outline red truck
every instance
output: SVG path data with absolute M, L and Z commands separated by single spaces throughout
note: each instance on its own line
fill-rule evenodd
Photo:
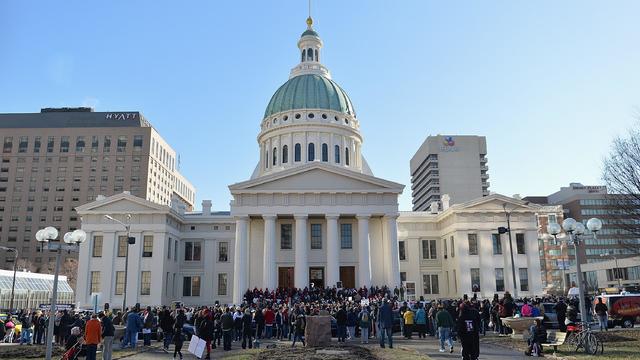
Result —
M 599 296 L 607 306 L 609 310 L 609 327 L 621 326 L 625 328 L 629 328 L 633 327 L 635 323 L 640 323 L 640 294 L 627 294 L 623 295 L 619 294 L 613 295 L 603 295 Z M 593 305 L 594 309 L 598 301 L 598 297 L 595 297 Z

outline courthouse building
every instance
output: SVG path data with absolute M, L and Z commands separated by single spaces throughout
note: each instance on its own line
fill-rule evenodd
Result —
M 442 298 L 471 294 L 474 290 L 484 297 L 510 290 L 529 295 L 541 293 L 540 267 L 537 252 L 536 206 L 499 195 L 493 195 L 450 206 L 446 202 L 429 212 L 398 213 L 398 197 L 405 185 L 375 177 L 362 154 L 363 137 L 360 131 L 361 122 L 347 94 L 332 78 L 328 70 L 321 62 L 323 44 L 308 18 L 308 27 L 298 41 L 300 63 L 291 70 L 289 79 L 271 97 L 261 122 L 258 137 L 259 161 L 249 179 L 229 186 L 232 197 L 229 212 L 213 212 L 211 202 L 203 200 L 202 211 L 196 212 L 151 202 L 126 193 L 101 198 L 77 208 L 89 240 L 81 246 L 77 299 L 81 305 L 90 302 L 92 294 L 100 294 L 100 302 L 121 303 L 126 281 L 128 306 L 138 302 L 145 305 L 165 304 L 177 299 L 187 304 L 240 303 L 246 289 L 258 288 L 328 286 L 358 287 L 376 285 L 407 286 L 415 297 Z M 506 235 L 497 235 L 497 226 L 507 226 L 503 206 L 512 211 L 515 263 L 519 289 L 513 289 Z M 104 214 L 127 222 L 127 215 L 131 215 L 131 235 L 138 240 L 128 246 L 124 226 L 105 220 Z M 129 269 L 125 279 L 124 263 L 127 250 L 129 254 Z

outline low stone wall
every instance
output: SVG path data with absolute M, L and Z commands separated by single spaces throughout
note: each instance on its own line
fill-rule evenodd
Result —
M 306 342 L 306 346 L 316 347 L 321 346 L 326 346 L 331 344 L 331 316 L 307 316 L 306 319 L 305 338 Z

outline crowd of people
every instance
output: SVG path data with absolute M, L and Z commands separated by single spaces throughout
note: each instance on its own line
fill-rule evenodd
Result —
M 411 340 L 416 332 L 419 340 L 429 336 L 438 338 L 441 352 L 454 352 L 454 341 L 459 342 L 463 359 L 475 360 L 479 355 L 479 336 L 491 331 L 505 335 L 510 333 L 510 329 L 504 325 L 502 319 L 513 316 L 533 317 L 544 316 L 545 309 L 542 303 L 553 303 L 561 331 L 566 331 L 566 323 L 577 321 L 578 308 L 577 299 L 565 299 L 551 296 L 540 298 L 515 300 L 507 291 L 501 298 L 496 294 L 491 300 L 465 296 L 461 299 L 427 301 L 421 297 L 407 302 L 403 288 L 376 287 L 355 289 L 311 288 L 301 289 L 255 289 L 246 291 L 242 305 L 224 306 L 218 303 L 213 306 L 171 308 L 164 306 L 142 308 L 138 306 L 113 313 L 107 309 L 96 314 L 87 313 L 81 314 L 64 310 L 56 313 L 54 330 L 55 342 L 70 351 L 82 349 L 88 359 L 95 359 L 98 346 L 102 343 L 102 358 L 110 360 L 115 340 L 123 348 L 136 348 L 140 336 L 145 347 L 151 345 L 152 338 L 163 342 L 163 350 L 170 354 L 173 345 L 173 359 L 182 358 L 183 343 L 193 334 L 206 342 L 204 358 L 209 360 L 212 350 L 220 347 L 226 352 L 234 347 L 249 348 L 259 345 L 264 338 L 290 342 L 293 348 L 299 342 L 305 345 L 305 328 L 309 316 L 332 316 L 331 331 L 340 343 L 358 341 L 366 345 L 372 339 L 377 339 L 381 347 L 393 347 L 393 332 L 398 329 L 405 338 Z M 47 332 L 48 312 L 39 311 L 20 311 L 15 317 L 22 324 L 19 344 L 44 344 Z M 538 321 L 531 329 L 531 336 L 528 340 L 530 352 L 536 353 L 546 338 L 546 330 L 542 321 Z M 0 326 L 2 338 L 14 329 L 14 318 L 10 316 Z M 594 308 L 598 317 L 606 320 L 606 305 L 600 303 Z M 124 335 L 114 340 L 116 326 L 124 326 Z

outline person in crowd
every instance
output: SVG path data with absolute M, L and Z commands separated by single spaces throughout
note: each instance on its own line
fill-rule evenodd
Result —
M 594 309 L 595 314 L 597 317 L 599 324 L 599 329 L 601 330 L 608 331 L 608 309 L 607 305 L 603 302 L 602 297 L 598 297 L 598 301 Z
M 247 344 L 250 350 L 253 346 L 253 332 L 252 323 L 253 317 L 250 309 L 247 307 L 242 318 L 242 348 L 246 350 Z
M 560 330 L 562 332 L 566 332 L 566 326 L 565 322 L 566 316 L 567 306 L 565 303 L 563 298 L 560 298 L 556 304 L 554 305 L 554 309 L 556 312 Z
M 356 335 L 355 331 L 358 320 L 358 316 L 356 312 L 355 307 L 352 307 L 348 310 L 347 315 L 347 322 L 346 324 L 348 332 L 348 339 L 352 341 L 355 340 Z
M 477 360 L 479 356 L 479 338 L 480 316 L 477 310 L 468 302 L 463 302 L 461 305 L 460 315 L 457 322 L 457 331 L 459 336 L 462 349 L 462 360 Z
M 438 311 L 438 305 L 434 300 L 431 305 L 427 314 L 428 314 L 428 319 L 430 324 L 429 328 L 430 334 L 430 336 L 435 337 L 437 334 L 437 326 L 436 315 Z
M 371 324 L 371 319 L 369 309 L 368 307 L 363 307 L 361 311 L 358 316 L 359 320 L 359 325 L 361 332 L 361 344 L 368 344 L 369 335 L 369 331 Z
M 103 346 L 102 351 L 102 360 L 112 360 L 112 351 L 113 343 L 115 332 L 115 328 L 110 314 L 105 314 L 104 312 L 100 312 L 98 316 L 101 323 L 101 330 Z
M 163 333 L 163 351 L 169 353 L 169 347 L 172 342 L 172 338 L 174 331 L 175 320 L 171 313 L 169 309 L 165 308 L 162 312 L 162 317 L 159 323 Z
M 528 347 L 524 354 L 531 356 L 542 356 L 543 351 L 541 344 L 548 342 L 547 341 L 547 332 L 542 320 L 538 319 L 535 319 L 535 324 L 529 329 L 530 335 L 528 339 Z
M 128 346 L 135 349 L 137 342 L 138 334 L 143 328 L 143 324 L 142 317 L 139 315 L 137 307 L 126 314 L 126 320 L 125 335 L 122 342 L 121 348 L 125 348 Z
M 403 315 L 405 333 L 404 336 L 407 339 L 412 339 L 414 320 L 415 315 L 411 308 L 412 307 L 407 307 Z
M 263 309 L 261 306 L 255 311 L 254 315 L 254 319 L 256 326 L 256 331 L 255 338 L 258 339 L 262 339 L 265 323 Z
M 18 318 L 22 325 L 20 341 L 20 345 L 26 344 L 30 345 L 32 340 L 32 326 L 33 326 L 31 314 L 27 311 Z
M 277 308 L 275 312 L 275 320 L 274 324 L 275 330 L 275 335 L 276 339 L 281 340 L 282 340 L 283 330 L 283 325 L 282 308 Z
M 233 317 L 231 313 L 231 308 L 227 307 L 224 313 L 221 317 L 221 321 L 223 341 L 223 347 L 224 351 L 231 351 L 232 333 L 234 325 Z M 261 312 L 257 311 L 256 313 Z
M 419 339 L 426 338 L 427 320 L 427 316 L 426 312 L 422 303 L 418 303 L 418 307 L 415 313 L 415 326 L 418 333 Z
M 242 326 L 243 328 L 242 321 L 243 315 L 241 307 L 237 307 L 235 312 L 233 313 L 234 325 L 234 341 L 240 341 L 242 338 Z
M 82 342 L 81 331 L 79 327 L 74 327 L 70 330 L 70 334 L 67 338 L 65 344 L 65 350 L 68 350 L 67 351 L 80 342 L 81 344 Z
M 406 333 L 404 327 L 404 312 L 406 311 L 407 307 L 407 303 L 405 302 L 403 302 L 402 307 L 401 305 L 399 309 L 400 321 L 400 331 L 404 336 Z
M 92 314 L 90 320 L 86 322 L 85 328 L 84 345 L 85 343 L 86 359 L 89 360 L 96 360 L 96 356 L 97 348 L 101 341 L 102 335 L 102 325 L 98 319 L 96 314 Z
M 529 303 L 529 301 L 526 297 L 524 300 L 524 304 L 522 305 L 521 312 L 521 316 L 524 317 L 532 317 L 532 308 Z
M 346 310 L 346 305 L 342 305 L 335 315 L 336 321 L 338 342 L 345 342 L 347 336 L 346 333 L 347 320 L 348 316 Z
M 206 342 L 206 354 L 205 359 L 210 359 L 211 347 L 211 343 L 214 338 L 214 324 L 213 317 L 211 313 L 208 309 L 204 309 L 200 316 L 202 320 L 199 322 L 198 335 L 199 337 Z M 215 341 L 213 347 L 215 350 Z
M 275 321 L 275 314 L 272 309 L 271 306 L 267 306 L 264 312 L 265 335 L 266 340 L 267 339 L 271 339 L 271 338 L 273 334 L 273 328 Z
M 296 341 L 299 340 L 303 343 L 303 347 L 306 346 L 304 337 L 304 333 L 306 325 L 306 320 L 304 310 L 300 309 L 295 317 L 294 335 L 292 345 L 292 347 L 295 347 Z
M 491 322 L 491 307 L 489 301 L 485 298 L 480 305 L 481 325 L 480 331 L 484 337 L 485 335 L 486 337 L 486 331 L 490 322 Z
M 389 298 L 388 300 L 387 298 L 379 309 L 378 316 L 379 325 L 380 347 L 385 349 L 385 336 L 388 338 L 389 348 L 393 348 L 392 328 L 393 322 L 393 314 Z
M 438 331 L 440 343 L 440 352 L 445 352 L 445 342 L 448 342 L 449 346 L 449 352 L 453 354 L 453 341 L 451 335 L 451 330 L 454 326 L 454 321 L 449 312 L 445 310 L 442 304 L 438 304 L 438 311 L 436 315 L 436 324 Z
M 176 328 L 173 336 L 174 348 L 173 360 L 176 360 L 176 356 L 179 355 L 179 359 L 182 360 L 183 356 L 181 350 L 183 346 L 184 340 L 184 336 L 182 331 L 182 327 L 178 328 Z

